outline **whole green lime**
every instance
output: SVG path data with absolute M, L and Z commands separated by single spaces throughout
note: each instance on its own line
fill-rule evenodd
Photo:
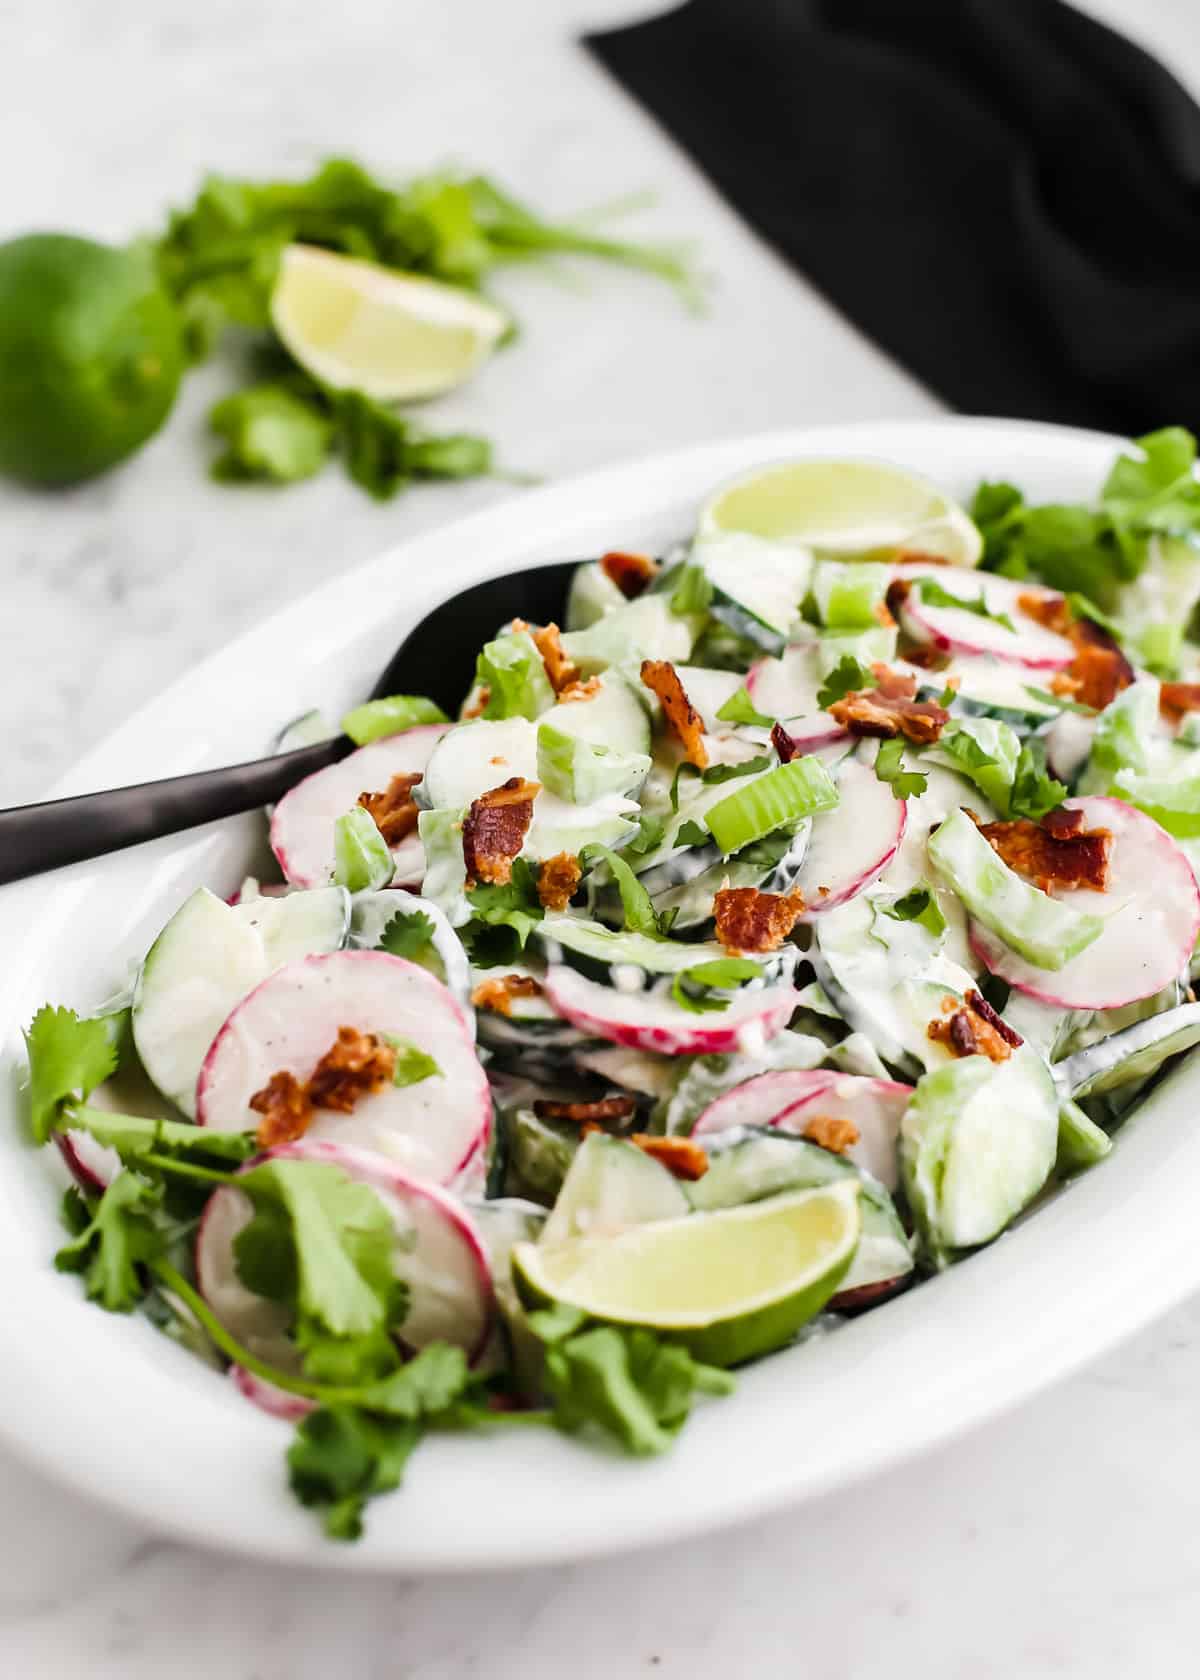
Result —
M 121 249 L 65 234 L 33 234 L 0 244 L 0 472 L 42 485 L 64 485 L 94 476 L 131 454 L 157 430 L 173 405 L 184 364 L 180 325 L 174 306 L 158 282 L 148 251 Z

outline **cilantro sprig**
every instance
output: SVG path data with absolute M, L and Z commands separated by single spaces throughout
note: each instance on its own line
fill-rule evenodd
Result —
M 763 966 L 752 959 L 728 957 L 699 963 L 678 973 L 672 982 L 671 995 L 676 1004 L 688 1011 L 698 1013 L 723 1011 L 729 1007 L 730 998 L 715 995 L 718 991 L 728 990 L 750 980 L 762 978 Z
M 851 693 L 868 690 L 874 686 L 874 675 L 851 654 L 843 654 L 838 663 L 818 690 L 816 698 L 818 707 L 825 710 Z
M 919 796 L 925 792 L 928 778 L 924 773 L 904 769 L 904 753 L 905 743 L 900 736 L 881 742 L 876 758 L 874 767 L 877 778 L 890 786 L 893 796 L 898 800 Z

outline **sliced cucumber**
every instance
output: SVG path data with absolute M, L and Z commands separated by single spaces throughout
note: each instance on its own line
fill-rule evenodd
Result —
M 987 657 L 958 656 L 945 673 L 931 678 L 926 672 L 921 674 L 921 698 L 938 699 L 950 677 L 957 680 L 955 708 L 967 714 L 996 718 L 1018 727 L 1044 722 L 1062 714 L 1053 701 L 1041 698 L 1030 690 L 1045 687 L 1037 681 L 1039 675 L 1011 662 Z
M 580 1130 L 578 1126 L 542 1119 L 531 1108 L 519 1107 L 503 1115 L 507 1143 L 508 1189 L 552 1203 L 559 1192 L 580 1143 Z
M 681 1185 L 663 1165 L 628 1141 L 596 1133 L 586 1137 L 578 1147 L 539 1240 L 547 1246 L 576 1237 L 611 1236 L 639 1224 L 680 1217 L 689 1211 L 688 1199 Z
M 711 614 L 742 633 L 774 650 L 786 640 L 789 631 L 799 619 L 801 604 L 809 587 L 814 559 L 807 549 L 773 542 L 744 532 L 728 532 L 698 538 L 692 549 L 692 561 L 703 569 L 715 591 Z
M 586 699 L 559 702 L 541 716 L 540 721 L 581 741 L 629 754 L 647 754 L 651 749 L 651 732 L 649 711 L 632 683 L 620 670 L 612 669 L 599 678 L 598 691 Z
M 677 974 L 700 963 L 719 960 L 727 956 L 726 950 L 714 941 L 683 943 L 675 940 L 655 939 L 644 934 L 627 931 L 617 932 L 597 922 L 566 914 L 547 914 L 534 930 L 541 941 L 559 945 L 565 955 L 582 957 L 590 971 L 596 963 L 604 966 L 625 965 L 657 974 Z
M 460 810 L 484 793 L 517 776 L 533 783 L 537 778 L 537 724 L 521 716 L 502 720 L 480 719 L 454 727 L 441 738 L 430 756 L 420 788 L 421 803 L 428 808 Z
M 545 718 L 538 727 L 538 779 L 554 795 L 578 805 L 586 805 L 612 794 L 629 795 L 640 787 L 651 767 L 650 754 L 624 753 L 603 745 L 595 745 L 563 732 Z
M 608 667 L 646 659 L 662 659 L 677 663 L 688 659 L 697 630 L 692 620 L 672 614 L 668 596 L 648 593 L 616 607 L 586 629 L 568 632 L 562 639 L 563 649 L 587 676 L 604 670 Z
M 578 566 L 573 574 L 568 594 L 565 616 L 565 627 L 568 632 L 582 631 L 592 626 L 608 613 L 625 605 L 627 597 L 596 561 Z
M 131 1020 L 134 1041 L 144 1067 L 158 1090 L 190 1117 L 195 1113 L 195 1087 L 203 1060 L 219 1029 L 238 1002 L 273 971 L 296 957 L 338 950 L 346 940 L 350 914 L 350 896 L 338 886 L 274 897 L 257 897 L 231 907 L 203 887 L 190 896 L 165 926 L 149 950 L 136 983 Z
M 1054 1166 L 1059 1134 L 1059 1096 L 1048 1069 L 1036 1052 L 1025 1046 L 997 1065 L 981 1056 L 969 1056 L 946 1064 L 920 1079 L 901 1126 L 901 1160 L 905 1187 L 928 1258 L 941 1267 L 958 1251 L 979 1246 L 995 1238 L 1039 1192 Z
M 700 715 L 706 731 L 711 734 L 727 731 L 731 726 L 717 715 L 720 710 L 745 683 L 740 673 L 693 665 L 677 666 L 677 673 L 693 706 Z
M 1054 1072 L 1065 1091 L 1074 1098 L 1092 1096 L 1121 1086 L 1150 1079 L 1169 1059 L 1200 1044 L 1200 1004 L 1192 1003 L 1150 1017 L 1074 1052 L 1056 1065 Z
M 1098 1125 L 1074 1102 L 1068 1099 L 1060 1106 L 1056 1172 L 1065 1176 L 1096 1164 L 1111 1152 L 1112 1141 L 1104 1130 Z
M 424 922 L 431 926 L 427 945 L 405 945 L 402 954 L 427 968 L 446 984 L 461 1006 L 470 1013 L 471 973 L 464 949 L 441 908 L 432 900 L 392 889 L 357 895 L 353 902 L 348 943 L 356 949 L 377 949 L 386 930 L 402 934 L 409 923 L 414 936 L 419 937 Z
M 516 1316 L 520 1309 L 511 1273 L 511 1250 L 518 1242 L 537 1241 L 547 1219 L 547 1209 L 534 1202 L 515 1197 L 481 1198 L 467 1198 L 465 1204 L 485 1247 L 491 1270 L 492 1280 L 498 1303 L 506 1319 Z

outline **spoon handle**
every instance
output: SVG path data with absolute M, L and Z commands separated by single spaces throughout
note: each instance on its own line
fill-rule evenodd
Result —
M 136 785 L 0 811 L 0 885 L 273 803 L 306 776 L 343 758 L 353 747 L 347 737 L 339 737 L 260 760 Z

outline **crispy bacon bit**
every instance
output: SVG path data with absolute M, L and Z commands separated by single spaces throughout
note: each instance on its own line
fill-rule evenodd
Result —
M 1190 711 L 1200 710 L 1200 683 L 1164 681 L 1160 689 L 1160 710 L 1163 717 L 1176 726 L 1183 716 Z
M 777 721 L 771 728 L 770 741 L 782 763 L 787 763 L 804 753 L 804 746 L 794 739 L 784 727 L 782 723 Z
M 644 592 L 659 570 L 658 563 L 650 556 L 638 552 L 610 551 L 602 556 L 599 562 L 602 571 L 620 590 L 627 599 L 635 598 Z
M 830 715 L 854 735 L 889 738 L 899 735 L 917 744 L 928 744 L 938 740 L 950 716 L 947 710 L 934 701 L 915 701 L 916 679 L 911 675 L 894 672 L 884 664 L 876 663 L 871 667 L 877 683 L 875 689 L 851 692 L 827 708 Z
M 422 781 L 422 774 L 398 774 L 392 777 L 386 790 L 379 792 L 363 791 L 356 802 L 371 815 L 388 845 L 393 847 L 416 829 L 418 820 L 418 810 L 412 795 L 412 789 Z
M 481 881 L 491 884 L 506 884 L 511 878 L 513 860 L 519 854 L 532 819 L 534 799 L 540 791 L 540 784 L 526 781 L 520 777 L 512 777 L 496 788 L 488 791 L 472 802 L 463 824 L 463 848 L 468 888 Z
M 898 617 L 911 592 L 912 584 L 910 580 L 902 578 L 896 578 L 888 585 L 885 596 L 887 606 L 894 617 Z
M 1065 596 L 1038 591 L 1024 591 L 1017 596 L 1018 610 L 1052 632 L 1069 638 L 1074 618 Z
M 479 687 L 473 701 L 469 704 L 464 706 L 461 713 L 461 720 L 467 721 L 481 716 L 490 702 L 491 694 L 490 685 L 484 684 Z
M 1101 710 L 1134 680 L 1134 672 L 1115 640 L 1107 631 L 1087 617 L 1074 615 L 1066 598 L 1060 595 L 1026 591 L 1016 598 L 1019 610 L 1046 628 L 1070 641 L 1076 654 L 1070 666 L 1054 674 L 1049 683 L 1052 692 Z
M 673 665 L 664 660 L 643 660 L 640 669 L 641 681 L 660 698 L 668 725 L 683 747 L 685 758 L 701 770 L 708 766 L 708 755 L 703 739 L 703 722 L 693 706 Z
M 715 894 L 713 904 L 717 938 L 726 950 L 734 952 L 765 953 L 777 949 L 787 937 L 805 908 L 804 896 L 796 889 L 785 895 L 760 892 L 752 887 L 734 888 L 724 887 Z
M 395 1049 L 375 1035 L 341 1025 L 334 1044 L 318 1062 L 308 1082 L 307 1093 L 314 1107 L 345 1113 L 351 1112 L 359 1099 L 380 1089 L 392 1078 L 395 1066 Z
M 541 863 L 537 884 L 538 900 L 544 908 L 554 911 L 565 910 L 578 887 L 583 874 L 577 857 L 567 852 L 562 852 Z
M 1004 1022 L 978 991 L 970 989 L 963 1004 L 957 1004 L 953 998 L 946 998 L 942 1005 L 943 1014 L 928 1025 L 927 1034 L 932 1041 L 942 1043 L 960 1058 L 980 1053 L 994 1063 L 1005 1061 L 1023 1042 L 1022 1037 Z
M 955 563 L 946 555 L 918 550 L 903 548 L 898 550 L 895 556 L 897 563 L 906 564 L 916 564 L 940 566 L 949 566 Z
M 561 703 L 588 702 L 601 692 L 602 684 L 599 675 L 593 675 L 583 681 L 576 681 L 565 688 L 557 695 Z
M 477 1008 L 486 1009 L 506 1017 L 511 1017 L 513 1000 L 517 998 L 532 998 L 542 995 L 542 988 L 538 981 L 530 976 L 509 975 L 488 977 L 475 987 L 471 994 L 471 1003 Z
M 635 1114 L 636 1102 L 632 1096 L 614 1096 L 590 1101 L 561 1101 L 546 1099 L 537 1099 L 533 1105 L 535 1114 L 540 1118 L 566 1121 L 579 1124 L 613 1122 L 625 1120 Z
M 926 670 L 935 672 L 943 670 L 950 662 L 949 657 L 930 644 L 918 644 L 908 648 L 904 655 L 906 662 Z
M 809 1121 L 802 1134 L 804 1138 L 838 1155 L 844 1154 L 860 1140 L 860 1132 L 853 1122 L 843 1117 L 826 1115 L 816 1115 Z
M 532 638 L 542 659 L 546 674 L 556 694 L 578 682 L 581 675 L 579 667 L 571 660 L 562 647 L 560 630 L 556 623 L 532 630 Z
M 896 621 L 886 602 L 882 601 L 877 603 L 872 610 L 874 616 L 879 624 L 886 628 L 895 627 Z
M 249 1107 L 263 1117 L 256 1130 L 256 1141 L 262 1148 L 272 1148 L 301 1138 L 307 1130 L 314 1116 L 314 1108 L 306 1090 L 290 1071 L 279 1071 L 272 1075 L 267 1084 L 250 1098 Z
M 707 1172 L 709 1164 L 707 1153 L 701 1145 L 690 1138 L 680 1137 L 664 1137 L 635 1133 L 630 1140 L 640 1149 L 666 1167 L 676 1178 L 691 1181 L 699 1180 Z
M 1108 865 L 1112 836 L 1108 829 L 1096 829 L 1083 833 L 1068 811 L 1054 824 L 1048 819 L 1039 824 L 1023 818 L 1014 821 L 979 824 L 979 830 L 1006 865 L 1033 881 L 1042 891 L 1049 891 L 1053 886 L 1103 891 L 1107 884 Z

